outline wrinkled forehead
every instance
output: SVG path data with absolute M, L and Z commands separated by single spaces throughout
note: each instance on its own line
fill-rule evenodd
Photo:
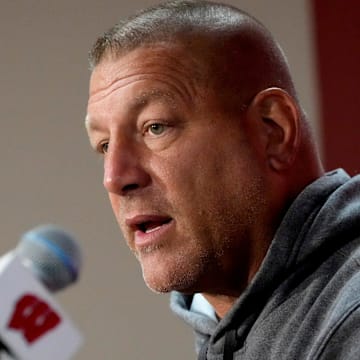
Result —
M 219 38 L 212 37 L 209 41 L 209 36 L 187 36 L 182 39 L 173 43 L 165 42 L 144 45 L 124 53 L 116 52 L 109 52 L 94 69 L 91 77 L 90 88 L 89 107 L 112 92 L 138 80 L 155 80 L 168 88 L 172 92 L 182 97 L 185 102 L 195 105 L 199 101 L 212 102 L 212 106 L 217 106 L 225 111 L 238 112 L 246 101 L 249 88 L 244 81 L 240 81 L 242 70 L 236 64 L 236 70 L 230 56 L 229 44 Z
M 90 81 L 90 101 L 94 100 L 107 89 L 111 90 L 112 86 L 116 83 L 125 83 L 129 80 L 133 81 L 136 76 L 145 78 L 153 76 L 160 76 L 169 78 L 182 83 L 191 89 L 204 86 L 204 82 L 208 82 L 208 74 L 206 70 L 207 66 L 203 59 L 198 56 L 188 47 L 181 44 L 158 43 L 153 45 L 143 46 L 125 53 L 116 54 L 112 53 L 107 54 L 97 66 L 93 70 Z

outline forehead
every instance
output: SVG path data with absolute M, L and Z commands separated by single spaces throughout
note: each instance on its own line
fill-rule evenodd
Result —
M 178 45 L 164 44 L 158 44 L 151 47 L 142 47 L 119 56 L 112 55 L 104 58 L 95 68 L 91 76 L 89 94 L 89 104 L 100 101 L 115 91 L 142 80 L 148 80 L 160 83 L 165 87 L 168 87 L 169 93 L 176 92 L 184 98 L 190 99 L 196 94 L 196 89 L 200 87 L 206 77 L 204 73 L 204 67 L 200 60 L 194 56 L 182 46 Z

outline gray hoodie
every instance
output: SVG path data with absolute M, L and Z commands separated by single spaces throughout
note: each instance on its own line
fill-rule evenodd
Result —
M 360 176 L 351 178 L 341 169 L 327 174 L 305 188 L 288 210 L 276 233 L 266 256 L 258 272 L 232 308 L 221 321 L 191 310 L 192 297 L 173 292 L 171 298 L 171 309 L 193 327 L 196 337 L 196 348 L 200 359 L 218 360 L 223 359 L 273 360 L 322 359 L 334 360 L 339 359 L 360 359 Z

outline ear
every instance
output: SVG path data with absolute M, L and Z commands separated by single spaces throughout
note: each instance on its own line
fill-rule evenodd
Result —
M 269 166 L 276 171 L 281 171 L 290 167 L 294 161 L 299 147 L 300 129 L 300 112 L 293 98 L 288 93 L 281 89 L 277 88 L 268 88 L 258 93 L 250 104 L 249 109 L 260 123 L 260 129 L 265 152 L 267 157 Z

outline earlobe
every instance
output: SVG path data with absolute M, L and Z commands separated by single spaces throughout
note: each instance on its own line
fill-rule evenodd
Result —
M 296 104 L 292 97 L 282 89 L 276 88 L 268 88 L 258 93 L 252 101 L 252 106 L 255 108 L 262 127 L 266 155 L 267 157 L 269 166 L 276 171 L 282 171 L 290 167 L 294 162 L 299 147 L 300 129 L 300 113 Z

